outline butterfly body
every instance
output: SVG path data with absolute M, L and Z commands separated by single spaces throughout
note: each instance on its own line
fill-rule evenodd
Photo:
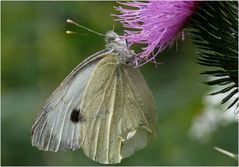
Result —
M 82 148 L 84 153 L 90 158 L 100 163 L 107 164 L 112 164 L 119 163 L 121 159 L 132 155 L 135 151 L 144 147 L 156 131 L 156 107 L 154 98 L 139 70 L 133 67 L 132 58 L 133 60 L 133 54 L 127 47 L 125 40 L 122 40 L 115 32 L 110 32 L 106 34 L 106 49 L 95 54 L 84 61 L 76 67 L 53 93 L 41 110 L 32 128 L 32 144 L 42 150 L 51 151 L 55 151 L 67 149 L 74 149 Z

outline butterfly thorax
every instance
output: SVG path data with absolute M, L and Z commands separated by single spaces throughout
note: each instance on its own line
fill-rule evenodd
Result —
M 133 64 L 133 59 L 134 55 L 132 51 L 128 49 L 127 43 L 125 39 L 121 38 L 119 35 L 112 31 L 108 31 L 110 32 L 106 33 L 106 48 L 113 51 L 111 52 L 116 55 L 118 59 L 118 63 L 120 64 L 131 65 Z

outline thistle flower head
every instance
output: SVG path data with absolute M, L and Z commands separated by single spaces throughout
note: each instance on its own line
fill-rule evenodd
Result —
M 121 13 L 116 15 L 117 16 L 117 20 L 121 22 L 124 28 L 126 28 L 125 33 L 125 37 L 130 45 L 135 44 L 142 44 L 146 45 L 141 52 L 137 54 L 137 59 L 146 61 L 146 62 L 150 61 L 155 58 L 156 55 L 163 50 L 173 42 L 177 37 L 181 35 L 182 31 L 189 16 L 193 14 L 196 9 L 198 5 L 198 1 L 154 1 L 153 0 L 140 2 L 139 1 L 127 2 L 121 2 L 118 4 L 124 5 L 124 8 L 120 6 L 116 8 Z M 156 53 L 153 52 L 157 49 Z

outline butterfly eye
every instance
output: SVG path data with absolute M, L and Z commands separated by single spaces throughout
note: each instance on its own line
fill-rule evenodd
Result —
M 77 109 L 73 109 L 72 114 L 71 112 L 71 117 L 70 118 L 73 123 L 77 123 L 83 119 L 83 117 L 80 112 L 80 108 L 79 110 Z
M 111 36 L 112 37 L 108 37 L 108 41 L 111 42 L 115 40 L 115 37 Z

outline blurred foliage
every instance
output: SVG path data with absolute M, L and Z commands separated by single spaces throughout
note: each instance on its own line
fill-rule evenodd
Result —
M 202 74 L 217 77 L 205 83 L 212 86 L 217 85 L 225 85 L 225 87 L 217 92 L 212 93 L 212 95 L 222 93 L 226 96 L 222 100 L 222 104 L 228 102 L 238 91 L 238 1 L 230 1 L 212 2 L 208 2 L 201 2 L 200 7 L 193 17 L 191 21 L 192 32 L 194 36 L 194 42 L 200 49 L 198 53 L 199 57 L 199 64 L 206 66 L 211 67 L 211 69 L 202 73 Z M 228 104 L 228 109 L 234 105 L 238 106 L 238 97 L 235 97 L 232 102 Z M 238 107 L 237 110 L 238 113 Z
M 99 32 L 105 32 L 113 28 L 113 18 L 109 15 L 115 12 L 113 8 L 115 2 L 2 2 L 2 8 L 2 77 L 1 136 L 1 159 L 2 165 L 99 165 L 86 157 L 81 150 L 60 152 L 47 152 L 41 151 L 31 146 L 30 135 L 32 123 L 40 107 L 56 87 L 73 68 L 84 59 L 95 52 L 104 48 L 104 41 L 101 37 L 69 25 L 65 21 L 69 18 L 83 25 Z M 207 92 L 206 85 L 200 84 L 204 79 L 198 74 L 202 71 L 202 67 L 196 64 L 196 50 L 190 39 L 186 35 L 186 41 L 179 41 L 178 49 L 172 47 L 159 56 L 162 63 L 156 69 L 154 64 L 147 64 L 141 69 L 155 96 L 158 106 L 158 136 L 150 142 L 146 148 L 137 152 L 132 156 L 122 161 L 121 165 L 237 165 L 236 161 L 219 153 L 213 149 L 215 145 L 235 153 L 237 152 L 238 143 L 237 134 L 237 123 L 221 128 L 213 133 L 210 141 L 203 143 L 190 139 L 188 134 L 193 118 L 203 110 L 202 97 Z M 66 35 L 65 30 L 73 30 L 87 35 Z M 123 32 L 118 23 L 114 31 L 119 33 Z

